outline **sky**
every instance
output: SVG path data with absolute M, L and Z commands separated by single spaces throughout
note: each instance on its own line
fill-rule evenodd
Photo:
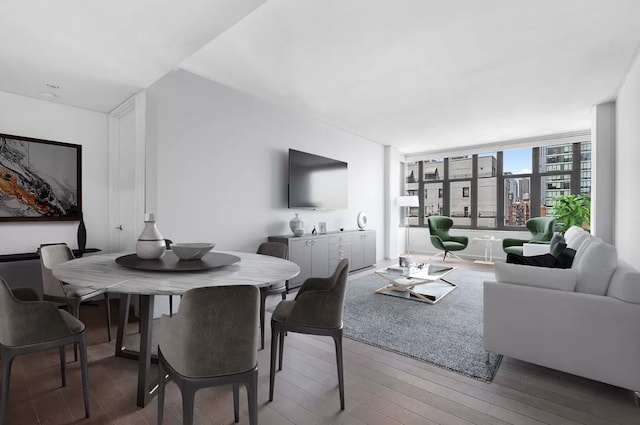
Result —
M 505 150 L 503 153 L 503 172 L 511 172 L 514 174 L 532 173 L 532 148 L 523 148 L 525 149 L 509 150 Z

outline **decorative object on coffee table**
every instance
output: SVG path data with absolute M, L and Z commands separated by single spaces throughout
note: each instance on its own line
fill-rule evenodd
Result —
M 447 295 L 458 286 L 442 277 L 455 269 L 452 267 L 445 267 L 433 265 L 427 265 L 424 267 L 409 267 L 391 266 L 376 271 L 376 274 L 386 279 L 391 282 L 375 291 L 376 293 L 420 301 L 430 304 L 434 304 Z
M 159 259 L 165 254 L 166 246 L 164 239 L 156 227 L 155 214 L 153 213 L 145 213 L 145 227 L 138 239 L 136 243 L 136 254 L 138 258 L 146 260 L 153 259 Z
M 359 212 L 357 216 L 357 224 L 360 229 L 360 230 L 364 230 L 366 228 L 367 224 L 367 217 L 365 213 L 363 212 Z

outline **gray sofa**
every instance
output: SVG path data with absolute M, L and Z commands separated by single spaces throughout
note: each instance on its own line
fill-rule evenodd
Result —
M 484 281 L 484 348 L 489 351 L 628 389 L 634 391 L 638 402 L 640 386 L 640 272 L 618 257 L 615 248 L 576 226 L 566 232 L 565 236 L 568 247 L 577 250 L 571 269 L 554 269 L 502 263 L 495 263 L 496 281 Z

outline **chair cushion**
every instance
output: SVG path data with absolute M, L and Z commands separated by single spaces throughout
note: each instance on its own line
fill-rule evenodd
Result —
M 578 273 L 574 269 L 558 269 L 538 267 L 534 268 L 530 266 L 497 262 L 495 266 L 496 281 L 502 282 L 551 289 L 573 292 L 576 285 Z
M 467 247 L 464 244 L 452 241 L 443 241 L 443 244 L 446 250 L 451 251 L 459 251 L 464 249 Z
M 286 323 L 289 316 L 295 304 L 295 300 L 282 300 L 277 306 L 272 315 L 272 319 L 279 322 Z
M 617 254 L 614 246 L 606 243 L 594 236 L 590 236 L 589 239 L 584 241 L 579 248 L 573 262 L 572 269 L 576 270 L 578 274 L 578 280 L 576 286 L 575 291 L 597 295 L 606 295 L 611 278 L 617 266 Z

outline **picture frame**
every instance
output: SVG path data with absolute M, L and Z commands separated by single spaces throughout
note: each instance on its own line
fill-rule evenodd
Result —
M 321 234 L 325 234 L 327 233 L 326 222 L 320 222 L 319 225 L 319 233 Z
M 79 221 L 82 213 L 82 145 L 4 134 L 0 134 L 0 222 L 41 221 Z

